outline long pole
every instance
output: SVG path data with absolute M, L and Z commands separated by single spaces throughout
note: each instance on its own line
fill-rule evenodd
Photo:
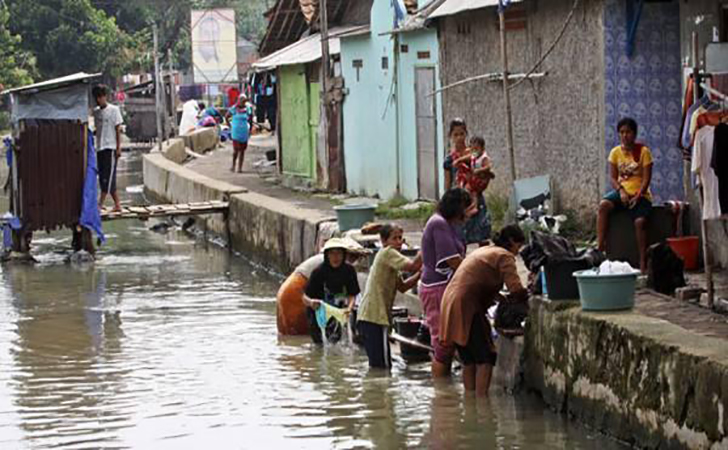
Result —
M 154 66 L 155 74 L 154 72 L 155 98 L 155 110 L 157 129 L 157 136 L 160 153 L 162 150 L 163 135 L 161 110 L 163 107 L 162 93 L 160 87 L 160 68 L 158 50 L 158 31 L 157 24 L 153 23 L 153 36 Z
M 512 182 L 515 183 L 517 174 L 516 171 L 514 150 L 511 107 L 510 96 L 508 85 L 508 79 L 509 75 L 508 66 L 506 27 L 505 24 L 505 15 L 503 10 L 499 10 L 500 31 L 501 49 L 503 72 L 502 74 L 506 117 L 506 128 L 507 144 L 510 161 L 510 169 Z
M 320 22 L 322 54 L 322 69 L 321 90 L 322 90 L 321 99 L 324 113 L 321 118 L 323 121 L 323 127 L 324 163 L 322 167 L 326 184 L 329 185 L 329 163 L 330 159 L 329 150 L 329 112 L 330 108 L 328 96 L 329 88 L 330 58 L 327 0 L 320 0 L 320 10 L 319 14 Z
M 174 77 L 173 68 L 173 63 L 172 58 L 171 49 L 168 49 L 167 54 L 169 83 L 170 93 L 167 99 L 170 103 L 169 102 L 170 108 L 169 108 L 171 115 L 168 120 L 170 121 L 168 129 L 173 132 L 172 134 L 176 136 L 178 134 L 177 125 L 176 91 L 175 81 Z
M 712 259 L 708 240 L 709 236 L 707 225 L 707 221 L 702 216 L 702 205 L 705 201 L 703 196 L 704 194 L 702 188 L 698 194 L 701 201 L 699 205 L 700 211 L 699 210 L 700 217 L 703 258 L 707 289 L 707 306 L 712 309 L 714 306 L 714 289 L 712 265 Z M 700 78 L 699 55 L 699 41 L 697 32 L 692 32 L 692 39 L 693 70 L 694 92 L 694 97 L 693 99 L 695 103 L 699 102 L 700 96 Z M 685 163 L 684 180 L 687 186 L 686 195 L 689 191 L 690 185 L 690 172 L 688 162 Z

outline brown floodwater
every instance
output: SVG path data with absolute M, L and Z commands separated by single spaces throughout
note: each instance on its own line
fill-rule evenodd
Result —
M 433 385 L 427 364 L 407 365 L 396 359 L 391 375 L 369 370 L 363 350 L 346 346 L 316 347 L 306 337 L 281 338 L 276 333 L 274 296 L 281 279 L 203 239 L 192 237 L 174 228 L 162 234 L 148 230 L 153 223 L 129 222 L 106 224 L 109 242 L 101 248 L 96 263 L 79 265 L 65 263 L 71 242 L 68 233 L 38 234 L 34 242 L 35 265 L 3 265 L 0 275 L 0 449 L 193 448 L 354 448 L 617 449 L 623 446 L 547 410 L 539 398 L 529 394 L 508 395 L 497 387 L 487 403 L 465 398 L 458 381 Z M 140 156 L 125 154 L 119 184 L 131 187 L 124 198 L 139 200 Z

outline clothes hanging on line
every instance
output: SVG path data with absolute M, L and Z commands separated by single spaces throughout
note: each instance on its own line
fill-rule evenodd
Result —
M 702 215 L 704 219 L 715 219 L 721 217 L 721 206 L 719 200 L 719 188 L 718 179 L 714 170 L 711 164 L 714 151 L 714 133 L 715 127 L 711 126 L 706 126 L 697 131 L 695 137 L 691 165 L 691 172 L 697 176 L 699 186 L 702 188 L 703 196 Z
M 718 180 L 718 193 L 720 206 L 722 213 L 728 213 L 728 123 L 721 123 L 715 127 L 713 150 L 711 157 L 711 168 L 713 169 Z

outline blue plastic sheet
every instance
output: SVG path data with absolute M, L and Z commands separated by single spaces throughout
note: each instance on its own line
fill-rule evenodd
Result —
M 5 250 L 12 250 L 12 230 L 18 230 L 22 228 L 22 224 L 19 218 L 12 216 L 3 226 L 3 246 Z
M 12 140 L 9 136 L 4 139 L 4 144 L 6 147 L 6 161 L 10 169 L 12 167 L 13 155 L 13 151 Z
M 101 218 L 98 203 L 97 181 L 98 173 L 93 133 L 89 129 L 88 136 L 88 149 L 87 168 L 83 191 L 81 216 L 79 221 L 80 225 L 90 230 L 94 231 L 102 243 L 107 242 L 102 229 Z

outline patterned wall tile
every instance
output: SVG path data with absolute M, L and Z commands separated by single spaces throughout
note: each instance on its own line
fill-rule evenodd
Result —
M 626 55 L 627 35 L 626 0 L 607 0 L 605 4 L 604 29 L 605 55 L 605 82 L 606 148 L 607 152 L 620 143 L 614 127 L 619 119 L 629 116 L 637 120 L 640 127 L 638 139 L 653 149 L 654 161 L 652 189 L 656 202 L 683 198 L 682 185 L 682 161 L 681 152 L 676 146 L 681 116 L 681 85 L 679 7 L 677 1 L 666 3 L 648 3 L 644 5 L 636 37 L 635 52 L 631 58 Z

